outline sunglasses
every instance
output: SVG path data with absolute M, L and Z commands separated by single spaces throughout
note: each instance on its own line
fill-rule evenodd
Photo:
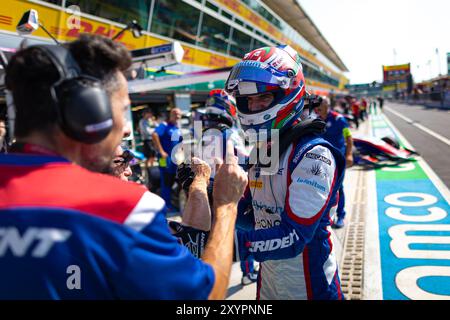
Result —
M 128 150 L 125 150 L 118 158 L 113 161 L 116 164 L 128 164 L 133 158 L 134 160 L 134 155 Z

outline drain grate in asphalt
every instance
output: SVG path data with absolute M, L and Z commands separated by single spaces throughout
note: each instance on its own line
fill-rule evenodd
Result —
M 346 231 L 343 257 L 340 268 L 341 272 L 341 284 L 343 292 L 347 300 L 361 300 L 363 297 L 363 277 L 364 249 L 365 231 L 366 193 L 366 173 L 363 171 L 359 171 L 355 188 L 355 195 L 350 220 Z

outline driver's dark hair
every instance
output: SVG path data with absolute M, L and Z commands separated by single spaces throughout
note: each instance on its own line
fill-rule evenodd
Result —
M 50 131 L 54 129 L 57 122 L 57 113 L 51 97 L 50 86 L 60 78 L 57 70 L 48 57 L 40 48 L 30 47 L 18 51 L 11 59 L 7 67 L 5 83 L 7 88 L 12 94 L 16 111 L 15 132 L 16 138 L 24 137 L 35 131 Z M 123 45 L 103 36 L 82 34 L 79 39 L 63 45 L 70 51 L 83 73 L 101 79 L 105 89 L 110 96 L 118 89 L 118 79 L 116 75 L 117 71 L 124 73 L 131 65 L 131 58 L 129 53 Z

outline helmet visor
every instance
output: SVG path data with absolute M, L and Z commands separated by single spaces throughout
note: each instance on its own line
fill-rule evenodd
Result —
M 271 67 L 265 63 L 257 61 L 243 61 L 234 66 L 226 83 L 226 90 L 232 93 L 236 96 L 247 95 L 252 95 L 265 92 L 277 88 L 289 88 L 289 78 L 282 73 Z
M 284 90 L 275 90 L 273 91 L 268 91 L 261 94 L 244 96 L 236 96 L 236 102 L 237 108 L 241 114 L 255 114 L 263 112 L 270 109 L 277 104 L 283 99 L 284 95 Z

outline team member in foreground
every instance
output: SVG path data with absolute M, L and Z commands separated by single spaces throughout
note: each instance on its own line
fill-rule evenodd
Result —
M 141 186 L 90 171 L 103 172 L 110 165 L 116 149 L 125 133 L 125 112 L 130 105 L 124 73 L 131 64 L 130 56 L 124 47 L 104 37 L 83 35 L 77 40 L 62 46 L 46 45 L 29 47 L 16 53 L 7 68 L 6 85 L 12 93 L 16 109 L 16 133 L 18 142 L 9 154 L 0 156 L 0 299 L 189 299 L 224 298 L 227 289 L 232 257 L 233 228 L 235 224 L 237 202 L 241 196 L 247 179 L 233 158 L 218 169 L 213 193 L 215 217 L 209 242 L 205 250 L 202 261 L 195 258 L 171 235 L 164 217 L 164 201 Z

